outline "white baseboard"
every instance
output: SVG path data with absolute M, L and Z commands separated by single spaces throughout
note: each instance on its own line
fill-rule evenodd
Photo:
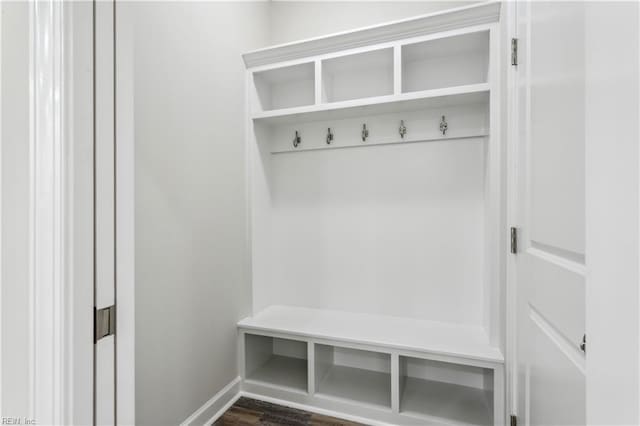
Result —
M 270 397 L 249 392 L 241 391 L 238 397 L 244 397 L 258 400 L 278 405 L 310 412 L 322 415 L 372 426 L 394 426 L 389 423 L 382 422 L 367 418 L 351 415 L 345 413 L 316 407 L 309 405 L 293 402 L 282 399 Z
M 210 425 L 230 407 L 234 404 L 241 395 L 240 391 L 241 377 L 238 376 L 206 402 L 185 420 L 181 424 L 181 426 L 197 426 Z

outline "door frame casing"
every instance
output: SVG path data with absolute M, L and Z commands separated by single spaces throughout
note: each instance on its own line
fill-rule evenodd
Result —
M 82 233 L 83 218 L 78 213 L 91 214 L 91 210 L 85 210 L 87 203 L 86 195 L 78 185 L 88 176 L 82 176 L 82 165 L 87 159 L 81 152 L 91 145 L 90 132 L 86 132 L 86 121 L 76 120 L 76 112 L 82 109 L 83 79 L 84 56 L 75 49 L 81 36 L 82 25 L 76 12 L 83 8 L 81 4 L 51 1 L 29 2 L 29 55 L 30 61 L 29 136 L 29 295 L 29 411 L 28 416 L 41 424 L 67 424 L 87 421 L 87 395 L 91 395 L 92 308 L 86 304 L 92 294 L 91 281 L 85 280 L 92 275 L 92 261 L 86 262 L 82 252 L 92 245 L 91 234 Z
M 93 178 L 93 70 L 93 3 L 49 0 L 29 3 L 30 89 L 29 161 L 30 179 L 29 220 L 29 302 L 29 347 L 25 349 L 29 362 L 29 412 L 24 416 L 35 419 L 39 424 L 91 424 L 93 420 L 93 283 L 94 275 L 93 252 L 94 247 Z M 117 315 L 119 340 L 116 356 L 118 365 L 115 379 L 117 383 L 118 424 L 135 424 L 134 326 L 134 226 L 133 71 L 132 31 L 130 23 L 123 26 L 123 36 L 118 45 L 127 55 L 116 77 L 120 96 L 117 106 L 118 120 L 123 125 L 116 129 L 119 145 L 116 178 L 118 186 L 117 215 L 119 229 L 117 234 L 119 254 L 117 258 L 119 303 Z
M 506 147 L 506 219 L 507 226 L 517 228 L 521 226 L 521 220 L 518 211 L 518 145 L 517 141 L 518 133 L 518 113 L 517 68 L 505 59 L 506 72 L 504 73 L 506 90 L 503 123 L 505 123 Z M 505 289 L 505 330 L 506 334 L 505 345 L 505 381 L 507 416 L 517 413 L 517 290 L 516 257 L 510 253 L 505 253 L 506 282 Z M 502 7 L 502 24 L 504 28 L 503 55 L 510 55 L 511 40 L 517 37 L 517 2 L 503 2 Z M 506 232 L 507 240 L 505 247 L 510 247 L 510 232 Z

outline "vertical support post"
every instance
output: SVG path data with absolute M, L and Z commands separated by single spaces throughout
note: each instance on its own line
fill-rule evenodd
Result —
M 246 71 L 247 81 L 246 85 L 247 89 L 246 106 L 247 117 L 251 117 L 252 114 L 258 112 L 262 112 L 264 109 L 258 93 L 257 84 L 257 78 L 251 70 Z
M 505 425 L 505 393 L 504 367 L 500 365 L 496 367 L 493 371 L 494 382 L 493 385 L 493 403 L 494 425 L 498 426 Z
M 391 356 L 391 405 L 393 414 L 398 414 L 400 410 L 400 380 L 399 357 L 399 353 L 392 353 Z
M 238 333 L 238 341 L 237 345 L 238 349 L 238 368 L 239 374 L 243 381 L 243 383 L 246 378 L 246 363 L 245 359 L 246 355 L 245 348 L 245 332 L 241 330 Z
M 322 67 L 321 60 L 315 60 L 314 86 L 315 100 L 315 104 L 318 105 L 322 103 Z
M 484 308 L 487 313 L 485 320 L 491 346 L 504 347 L 502 339 L 504 327 L 503 309 L 499 309 L 500 303 L 499 295 L 505 293 L 505 284 L 500 275 L 506 258 L 504 254 L 508 248 L 507 244 L 508 240 L 505 212 L 502 207 L 503 203 L 502 189 L 505 183 L 505 175 L 502 171 L 503 167 L 503 145 L 500 122 L 501 114 L 500 55 L 500 34 L 498 26 L 494 25 L 489 29 L 490 46 L 488 80 L 490 87 L 489 124 L 490 134 L 488 138 L 484 195 L 485 199 L 485 227 L 488 233 L 488 237 L 485 242 L 486 258 L 485 262 L 484 285 L 485 289 Z
M 401 46 L 397 44 L 394 48 L 394 59 L 393 72 L 394 90 L 394 94 L 397 95 L 402 93 L 402 63 Z
M 314 342 L 310 341 L 306 343 L 308 352 L 307 357 L 308 369 L 307 367 L 308 375 L 308 394 L 311 396 L 315 394 L 315 388 L 316 390 L 315 381 L 315 346 Z

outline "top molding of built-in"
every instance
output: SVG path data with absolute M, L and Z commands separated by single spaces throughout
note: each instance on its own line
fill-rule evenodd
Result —
M 498 22 L 500 14 L 500 2 L 489 2 L 476 5 L 467 6 L 391 22 L 304 40 L 296 42 L 283 44 L 256 50 L 243 54 L 243 58 L 247 68 L 251 68 L 264 65 L 334 52 L 342 50 L 387 42 L 475 25 Z

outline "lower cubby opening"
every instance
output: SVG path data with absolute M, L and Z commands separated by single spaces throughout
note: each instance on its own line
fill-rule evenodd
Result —
M 493 425 L 493 370 L 485 368 L 400 356 L 400 410 L 401 414 L 420 417 L 437 418 L 449 421 L 477 425 Z
M 317 395 L 333 397 L 389 409 L 391 405 L 391 392 L 390 355 L 381 353 L 326 345 L 315 344 L 315 390 Z
M 307 392 L 308 375 L 307 370 L 307 342 L 250 334 L 245 334 L 245 372 L 247 380 L 285 388 L 298 391 Z

